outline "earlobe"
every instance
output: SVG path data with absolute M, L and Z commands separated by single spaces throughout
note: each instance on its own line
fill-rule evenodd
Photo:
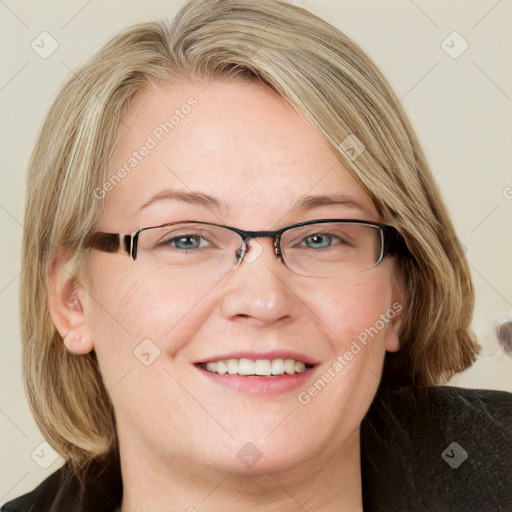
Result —
M 69 260 L 69 252 L 60 248 L 51 265 L 49 279 L 48 302 L 50 315 L 55 326 L 61 336 L 66 347 L 69 351 L 78 354 L 85 354 L 91 352 L 94 347 L 85 318 L 79 284 L 66 267 L 66 264 Z
M 70 330 L 63 338 L 64 344 L 69 351 L 76 354 L 86 354 L 91 352 L 94 347 L 89 337 L 85 337 L 78 332 L 74 330 Z
M 392 307 L 388 310 L 387 315 L 390 321 L 386 341 L 386 351 L 391 352 L 396 352 L 400 350 L 400 342 L 398 334 L 399 333 L 402 321 L 402 314 L 403 306 L 401 301 L 402 297 L 402 293 L 400 296 L 394 298 L 399 299 L 394 301 Z
M 396 352 L 400 350 L 400 344 L 398 335 L 395 331 L 393 327 L 392 329 L 388 335 L 388 337 L 386 341 L 386 351 L 389 352 Z
M 403 306 L 405 294 L 405 286 L 403 277 L 396 267 L 394 266 L 392 288 L 393 286 L 392 298 L 393 302 L 391 307 L 388 311 L 388 316 L 390 320 L 389 330 L 387 334 L 386 343 L 386 352 L 398 352 L 400 349 L 400 342 L 398 334 L 399 333 L 402 321 Z

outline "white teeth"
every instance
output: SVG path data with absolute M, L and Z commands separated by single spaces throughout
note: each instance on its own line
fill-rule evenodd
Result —
M 217 364 L 215 363 L 210 362 L 206 364 L 206 368 L 208 371 L 215 372 L 217 371 Z
M 238 372 L 238 361 L 234 359 L 231 359 L 226 362 L 227 366 L 227 371 L 230 375 L 237 374 Z
M 306 371 L 306 364 L 301 361 L 297 361 L 293 359 L 273 359 L 275 360 L 261 359 L 256 361 L 246 358 L 240 359 L 232 359 L 206 363 L 204 366 L 207 371 L 223 375 L 227 373 L 230 375 L 255 376 L 274 376 L 286 374 L 291 375 Z
M 243 358 L 239 360 L 238 367 L 238 374 L 241 375 L 254 375 L 255 371 L 255 362 L 252 360 L 244 358 Z
M 284 361 L 281 359 L 277 359 L 272 361 L 271 366 L 271 371 L 272 375 L 280 375 L 284 374 Z
M 286 359 L 284 362 L 284 370 L 287 374 L 291 375 L 295 373 L 295 360 L 291 359 Z
M 300 373 L 304 371 L 305 371 L 305 363 L 300 361 L 295 361 L 295 371 L 296 373 Z
M 269 360 L 257 360 L 255 363 L 255 371 L 256 375 L 263 376 L 267 376 L 271 375 L 271 361 Z
M 227 373 L 227 366 L 225 362 L 224 361 L 220 361 L 216 363 L 209 363 L 212 364 L 216 365 L 216 372 L 219 374 L 223 375 Z

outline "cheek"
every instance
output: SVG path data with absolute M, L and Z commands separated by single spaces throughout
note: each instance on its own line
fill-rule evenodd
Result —
M 309 395 L 323 394 L 318 402 L 328 407 L 328 403 L 348 406 L 349 401 L 353 403 L 355 408 L 363 410 L 370 402 L 380 380 L 387 338 L 390 334 L 396 313 L 393 307 L 394 289 L 391 275 L 385 272 L 371 272 L 362 278 L 348 280 L 334 288 L 326 290 L 310 303 L 316 317 L 320 320 L 319 324 L 330 343 L 331 356 L 321 368 L 317 390 L 305 391 Z M 329 392 L 323 393 L 324 383 Z
M 358 428 L 374 397 L 380 381 L 385 352 L 386 340 L 396 314 L 393 304 L 395 297 L 392 273 L 382 267 L 350 279 L 346 279 L 335 287 L 325 288 L 321 294 L 314 295 L 312 288 L 310 292 L 312 312 L 318 320 L 317 324 L 330 344 L 330 356 L 319 368 L 314 380 L 301 390 L 298 399 L 302 409 L 312 417 L 317 417 L 322 429 L 332 428 L 329 437 L 333 442 L 343 439 Z
M 359 339 L 364 342 L 365 338 L 384 338 L 391 324 L 393 298 L 393 285 L 391 277 L 386 273 L 373 272 L 366 275 L 364 279 L 358 276 L 330 288 L 323 289 L 321 294 L 316 295 L 314 301 L 310 303 L 330 339 L 334 349 L 338 353 L 349 349 L 351 341 Z
M 163 284 L 161 279 L 155 279 L 155 273 L 144 272 L 143 267 L 134 265 L 132 261 L 124 261 L 117 265 L 113 264 L 111 254 L 109 260 L 100 257 L 87 268 L 87 304 L 85 312 L 95 350 L 103 370 L 108 374 L 116 373 L 116 369 L 130 367 L 135 361 L 134 352 L 140 344 L 149 340 L 172 357 L 184 345 L 191 334 L 198 326 L 198 315 L 204 314 L 194 286 L 174 291 L 171 276 Z

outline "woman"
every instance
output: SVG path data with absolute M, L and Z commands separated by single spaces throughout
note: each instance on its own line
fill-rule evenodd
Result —
M 336 29 L 299 8 L 275 1 L 195 1 L 186 5 L 171 24 L 145 24 L 126 31 L 101 50 L 61 91 L 45 122 L 30 164 L 21 298 L 25 372 L 31 406 L 43 434 L 68 463 L 33 492 L 7 505 L 1 510 L 225 510 L 468 510 L 468 506 L 504 508 L 509 505 L 506 410 L 510 394 L 433 387 L 472 364 L 479 348 L 469 331 L 473 292 L 467 264 L 411 126 L 382 75 L 356 45 Z

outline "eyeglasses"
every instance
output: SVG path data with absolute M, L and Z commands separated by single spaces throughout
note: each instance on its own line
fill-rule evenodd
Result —
M 123 253 L 138 261 L 175 271 L 184 276 L 191 273 L 200 276 L 210 272 L 224 272 L 236 267 L 243 261 L 251 263 L 264 251 L 260 244 L 255 243 L 255 238 L 268 237 L 273 239 L 275 254 L 291 272 L 301 276 L 325 278 L 357 274 L 377 266 L 388 254 L 407 252 L 405 242 L 395 227 L 384 224 L 350 219 L 322 219 L 298 223 L 273 231 L 247 231 L 232 227 L 197 221 L 185 221 L 140 229 L 132 234 L 92 233 L 85 242 L 87 247 L 111 253 Z

